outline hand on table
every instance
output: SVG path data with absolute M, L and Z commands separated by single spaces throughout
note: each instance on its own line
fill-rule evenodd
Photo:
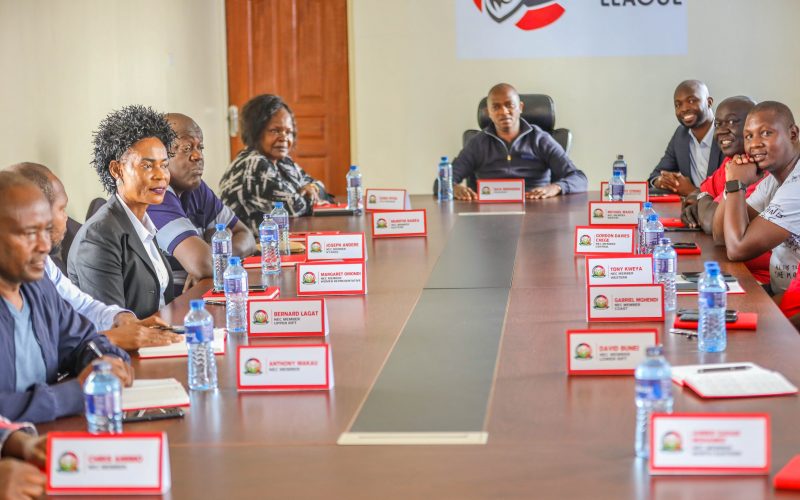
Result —
M 477 193 L 467 186 L 462 184 L 455 184 L 453 187 L 453 195 L 455 199 L 459 200 L 468 201 L 477 200 L 478 196 Z
M 312 203 L 316 203 L 319 199 L 319 188 L 316 184 L 312 183 L 308 183 L 299 189 L 299 193 L 303 196 L 309 199 Z
M 0 498 L 7 500 L 23 500 L 39 498 L 44 493 L 44 489 L 46 482 L 46 476 L 38 469 L 32 465 L 18 460 L 8 458 L 0 460 Z
M 101 359 L 107 362 L 111 365 L 111 372 L 120 379 L 121 384 L 125 387 L 129 387 L 132 385 L 134 378 L 134 371 L 132 367 L 121 359 L 114 356 L 103 356 Z M 83 385 L 86 379 L 92 371 L 92 365 L 91 363 L 85 367 L 77 377 L 79 383 Z
M 661 171 L 661 176 L 654 181 L 654 186 L 660 189 L 669 191 L 686 197 L 697 189 L 692 183 L 691 179 L 678 172 Z
M 2 457 L 22 460 L 43 469 L 46 464 L 46 437 L 33 435 L 23 430 L 18 430 L 11 433 L 7 438 L 2 449 Z
M 169 331 L 143 326 L 140 324 L 134 323 L 102 332 L 113 344 L 127 351 L 134 351 L 142 347 L 152 347 L 163 346 L 182 341 L 182 336 Z
M 183 292 L 185 292 L 202 280 L 196 276 L 191 274 L 187 274 L 186 280 L 183 287 Z
M 554 197 L 559 195 L 562 191 L 561 186 L 557 184 L 551 184 L 544 186 L 535 188 L 525 193 L 525 198 L 529 200 L 534 199 L 542 199 Z
M 698 213 L 697 196 L 700 192 L 696 190 L 682 200 L 681 216 L 680 217 L 681 221 L 689 227 L 694 228 L 698 227 Z

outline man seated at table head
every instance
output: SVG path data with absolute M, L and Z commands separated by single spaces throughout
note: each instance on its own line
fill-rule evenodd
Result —
M 796 168 L 800 158 L 800 132 L 791 111 L 785 104 L 774 101 L 765 101 L 755 106 L 747 116 L 744 129 L 744 153 L 733 157 L 726 167 L 725 195 L 717 211 L 722 211 L 724 240 L 729 259 L 736 261 L 749 260 L 771 249 L 770 271 L 772 292 L 778 294 L 784 292 L 796 274 L 800 256 L 800 169 Z M 745 188 L 762 178 L 765 172 L 771 174 L 759 183 L 748 199 L 745 195 Z
M 679 124 L 668 144 L 664 155 L 649 177 L 649 182 L 653 187 L 685 196 L 690 194 L 721 165 L 724 156 L 714 139 L 714 115 L 712 111 L 713 98 L 709 94 L 707 86 L 699 80 L 687 80 L 680 83 L 674 91 L 674 108 Z
M 84 408 L 82 383 L 91 371 L 91 362 L 97 357 L 92 345 L 101 352 L 123 384 L 130 385 L 133 379 L 128 354 L 114 346 L 86 319 L 61 298 L 51 281 L 45 278 L 45 262 L 51 247 L 50 234 L 52 222 L 51 207 L 37 186 L 20 175 L 12 172 L 0 172 L 0 298 L 0 414 L 12 419 L 42 422 L 82 412 Z M 60 381 L 62 373 L 69 378 Z
M 576 167 L 553 137 L 537 126 L 526 122 L 521 116 L 524 105 L 514 87 L 504 82 L 491 87 L 487 97 L 487 110 L 492 123 L 471 139 L 453 162 L 454 198 L 461 200 L 477 200 L 478 196 L 472 189 L 461 182 L 474 175 L 478 178 L 521 178 L 525 180 L 526 199 L 550 198 L 562 194 L 585 192 L 587 188 L 587 177 Z
M 83 292 L 66 277 L 51 257 L 52 251 L 45 261 L 45 274 L 52 281 L 61 297 L 65 300 L 79 313 L 87 317 L 94 325 L 96 329 L 104 334 L 116 345 L 130 351 L 143 347 L 161 346 L 180 341 L 181 336 L 152 327 L 167 325 L 160 318 L 153 316 L 140 321 L 132 312 L 115 305 L 107 305 Z M 60 245 L 66 234 L 68 221 L 66 210 L 68 199 L 62 182 L 50 169 L 43 165 L 29 162 L 24 162 L 9 166 L 5 170 L 19 174 L 37 185 L 50 204 L 52 216 L 51 243 L 54 247 Z
M 174 156 L 169 161 L 170 183 L 162 204 L 149 206 L 147 212 L 158 231 L 156 236 L 159 246 L 167 251 L 172 269 L 176 296 L 199 280 L 213 277 L 213 269 L 210 243 L 217 223 L 225 224 L 232 232 L 232 255 L 243 257 L 252 255 L 255 250 L 255 241 L 251 232 L 217 196 L 201 178 L 204 170 L 203 133 L 197 123 L 188 116 L 178 113 L 168 113 L 167 118 L 177 137 L 171 152 Z

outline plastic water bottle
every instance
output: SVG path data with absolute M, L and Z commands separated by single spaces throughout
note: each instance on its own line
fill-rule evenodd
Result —
M 217 370 L 212 343 L 214 336 L 213 330 L 214 326 L 211 314 L 207 311 L 203 299 L 190 301 L 190 310 L 184 318 L 184 326 L 186 330 L 186 341 L 188 345 L 188 382 L 190 390 L 202 391 L 217 389 Z
M 95 434 L 117 434 L 122 433 L 122 412 L 121 393 L 122 389 L 120 380 L 112 373 L 110 363 L 101 359 L 93 361 L 91 372 L 84 383 L 83 390 L 85 398 L 85 412 L 88 425 L 88 432 Z
M 283 202 L 273 202 L 273 209 L 270 214 L 273 221 L 278 225 L 279 231 L 279 250 L 282 255 L 289 255 L 290 251 L 289 234 L 290 230 L 289 223 L 289 217 L 288 213 L 284 207 Z
M 701 275 L 698 285 L 699 294 L 698 299 L 699 316 L 698 333 L 698 347 L 701 352 L 720 352 L 725 350 L 727 345 L 725 313 L 727 305 L 726 295 L 727 289 L 721 271 L 717 262 L 710 261 L 705 263 L 705 272 Z
M 448 160 L 448 156 L 442 156 L 438 168 L 438 201 L 449 201 L 453 200 L 453 188 L 452 169 L 452 165 Z
M 234 334 L 238 334 L 245 333 L 247 324 L 246 311 L 248 292 L 248 276 L 246 270 L 242 267 L 240 257 L 230 257 L 224 277 L 224 286 L 226 301 L 226 327 L 229 333 Z
M 623 181 L 626 181 L 627 177 L 627 164 L 622 154 L 618 154 L 617 157 L 612 166 L 612 175 L 618 172 L 620 173 Z
M 636 251 L 639 255 L 644 253 L 644 230 L 647 218 L 650 214 L 656 214 L 651 202 L 644 202 L 641 210 L 637 218 L 637 226 Z
M 356 165 L 351 165 L 350 169 L 346 175 L 347 195 L 348 204 L 347 208 L 353 210 L 357 214 L 361 214 L 364 209 L 362 191 L 362 176 L 359 169 Z
M 212 238 L 213 281 L 215 290 L 223 290 L 223 285 L 224 273 L 226 269 L 228 260 L 232 253 L 232 234 L 224 224 L 215 224 L 216 231 Z
M 677 304 L 676 280 L 677 264 L 677 254 L 673 247 L 669 238 L 661 238 L 658 245 L 653 252 L 654 278 L 655 284 L 664 284 L 664 301 L 665 311 L 675 311 Z
M 646 351 L 647 358 L 635 369 L 635 402 L 637 410 L 636 420 L 635 451 L 637 457 L 645 458 L 649 457 L 649 448 L 650 436 L 649 421 L 652 413 L 672 413 L 673 407 L 671 368 L 663 356 L 663 349 L 661 345 L 648 347 Z
M 659 241 L 664 235 L 664 228 L 657 214 L 653 213 L 648 215 L 644 228 L 644 232 L 642 252 L 640 253 L 648 255 L 652 254 Z
M 625 184 L 624 180 L 620 172 L 615 171 L 609 183 L 609 196 L 611 201 L 623 201 L 624 196 Z
M 259 226 L 259 233 L 261 248 L 261 265 L 262 275 L 280 274 L 281 270 L 281 258 L 279 248 L 279 240 L 280 238 L 278 225 L 272 220 L 269 214 L 264 214 L 262 223 Z

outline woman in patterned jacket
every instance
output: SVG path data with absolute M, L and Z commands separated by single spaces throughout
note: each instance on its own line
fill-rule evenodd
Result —
M 220 183 L 222 201 L 257 234 L 264 213 L 271 212 L 273 202 L 281 201 L 291 217 L 311 214 L 313 205 L 327 199 L 322 182 L 312 178 L 289 157 L 296 137 L 296 131 L 294 115 L 286 103 L 279 96 L 264 94 L 252 98 L 242 109 L 242 139 L 246 148 L 239 153 L 223 176 Z

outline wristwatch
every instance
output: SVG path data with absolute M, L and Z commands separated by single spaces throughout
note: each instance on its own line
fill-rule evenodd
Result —
M 737 192 L 746 188 L 739 180 L 732 180 L 725 183 L 725 194 Z

